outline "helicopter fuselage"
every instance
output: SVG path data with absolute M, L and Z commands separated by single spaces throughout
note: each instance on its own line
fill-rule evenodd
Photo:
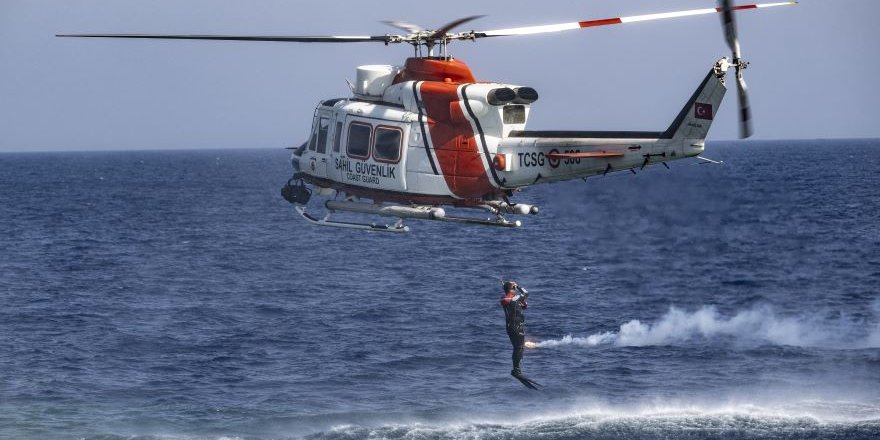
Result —
M 390 66 L 364 66 L 359 69 L 359 79 L 353 97 L 323 101 L 316 107 L 310 140 L 299 156 L 293 156 L 312 184 L 376 200 L 406 203 L 467 205 L 498 198 L 513 188 L 504 185 L 492 163 L 501 140 L 512 131 L 524 129 L 530 104 L 537 96 L 533 89 L 495 83 L 477 83 L 466 66 L 457 60 L 411 58 L 403 69 Z
M 450 59 L 410 58 L 402 69 L 392 66 L 362 66 L 358 71 L 358 83 L 353 86 L 353 97 L 321 101 L 315 110 L 310 140 L 294 153 L 292 160 L 307 181 L 326 193 L 333 190 L 377 202 L 426 205 L 480 206 L 489 201 L 505 200 L 516 190 L 529 185 L 605 174 L 698 155 L 703 151 L 703 141 L 726 88 L 723 81 L 727 61 L 717 63 L 668 129 L 660 132 L 525 131 L 532 103 L 539 97 L 534 89 L 508 84 L 476 81 L 464 63 Z

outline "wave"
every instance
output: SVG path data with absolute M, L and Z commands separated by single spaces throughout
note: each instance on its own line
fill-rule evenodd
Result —
M 823 423 L 807 418 L 795 419 L 770 417 L 760 418 L 732 414 L 708 417 L 662 416 L 647 418 L 606 418 L 586 416 L 564 418 L 553 420 L 536 420 L 520 424 L 492 423 L 444 425 L 417 424 L 385 425 L 379 426 L 339 425 L 328 430 L 303 436 L 283 436 L 192 435 L 127 435 L 109 434 L 81 437 L 85 440 L 257 440 L 282 438 L 312 440 L 353 440 L 357 439 L 408 440 L 457 440 L 461 439 L 484 440 L 516 440 L 523 439 L 566 440 L 596 439 L 607 440 L 700 439 L 770 439 L 873 440 L 880 436 L 880 420 L 852 423 Z
M 840 318 L 829 321 L 816 316 L 791 317 L 778 315 L 769 305 L 741 311 L 729 317 L 722 316 L 714 306 L 704 306 L 694 311 L 687 311 L 673 306 L 657 322 L 645 324 L 636 318 L 621 325 L 618 331 L 606 331 L 583 337 L 569 335 L 556 339 L 528 342 L 527 346 L 533 348 L 557 347 L 570 345 L 591 347 L 600 345 L 635 346 L 671 345 L 690 341 L 727 337 L 746 344 L 765 344 L 807 347 L 858 348 L 880 348 L 880 324 L 871 325 L 864 321 Z
M 515 426 L 490 424 L 443 427 L 415 425 L 387 426 L 375 428 L 367 427 L 341 426 L 330 431 L 304 437 L 310 440 L 376 439 L 439 440 L 469 439 L 482 440 L 504 439 L 508 440 L 541 438 L 547 440 L 601 439 L 605 440 L 654 439 L 772 439 L 787 438 L 832 440 L 836 439 L 859 440 L 874 440 L 880 433 L 880 423 L 875 422 L 859 424 L 823 424 L 809 420 L 763 419 L 732 416 L 709 418 L 675 418 L 599 420 L 588 418 L 575 418 L 550 422 L 538 422 Z
M 227 421 L 206 431 L 192 425 L 189 433 L 107 433 L 76 437 L 88 440 L 214 440 L 307 439 L 311 440 L 340 439 L 528 439 L 535 438 L 561 440 L 574 439 L 707 439 L 767 439 L 787 438 L 810 439 L 880 439 L 880 399 L 872 398 L 866 400 L 801 398 L 794 396 L 780 396 L 780 392 L 774 391 L 766 395 L 693 397 L 679 399 L 652 398 L 630 403 L 610 403 L 594 396 L 583 396 L 573 401 L 544 403 L 526 408 L 452 407 L 443 406 L 426 410 L 329 413 L 290 417 L 277 414 L 232 428 Z M 8 438 L 40 438 L 17 435 Z M 0 425 L 0 437 L 5 433 Z
M 810 439 L 876 439 L 880 434 L 880 414 L 876 405 L 848 402 L 799 402 L 793 406 L 757 405 L 740 403 L 727 405 L 663 404 L 623 407 L 592 402 L 580 405 L 576 408 L 549 410 L 529 415 L 519 412 L 478 415 L 472 412 L 443 420 L 432 420 L 428 417 L 398 415 L 399 421 L 388 421 L 389 414 L 375 416 L 377 420 L 352 423 L 333 423 L 309 433 L 294 434 L 282 423 L 272 423 L 272 432 L 201 435 L 186 434 L 136 435 L 103 434 L 83 437 L 89 440 L 249 440 L 277 438 L 298 438 L 311 440 L 386 439 L 430 440 L 467 439 L 479 440 L 540 438 L 549 440 L 588 439 L 727 439 L 770 439 L 787 438 Z M 829 410 L 835 414 L 830 416 L 825 413 Z
M 880 433 L 880 416 L 875 405 L 838 402 L 832 404 L 834 416 L 827 416 L 829 402 L 799 402 L 793 406 L 738 404 L 714 406 L 661 404 L 632 407 L 608 406 L 596 403 L 574 410 L 548 411 L 544 414 L 528 416 L 502 415 L 480 419 L 469 416 L 460 421 L 447 423 L 415 422 L 372 426 L 354 425 L 337 425 L 329 430 L 304 437 L 311 440 L 368 438 L 385 439 L 525 439 L 537 438 L 561 440 L 574 439 L 666 439 L 670 438 L 693 439 L 717 438 L 722 439 L 753 439 L 802 438 L 829 439 L 876 439 Z

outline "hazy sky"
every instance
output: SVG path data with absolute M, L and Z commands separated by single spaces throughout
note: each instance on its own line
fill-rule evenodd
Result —
M 373 44 L 321 45 L 292 43 L 76 39 L 54 38 L 57 32 L 349 35 L 399 33 L 378 21 L 393 18 L 432 27 L 466 15 L 487 14 L 459 30 L 485 30 L 715 6 L 714 0 L 469 1 L 451 0 L 439 3 L 386 0 L 374 2 L 255 0 L 0 0 L 0 151 L 186 148 L 271 148 L 298 145 L 306 137 L 315 104 L 321 99 L 348 95 L 345 78 L 353 79 L 357 64 L 400 64 L 411 52 L 410 46 Z M 451 45 L 452 54 L 469 64 L 478 78 L 531 86 L 541 93 L 528 124 L 530 129 L 611 129 L 664 130 L 716 59 L 728 53 L 717 16 L 703 16 L 653 22 L 629 24 L 535 36 L 497 38 Z M 798 6 L 737 13 L 745 58 L 751 62 L 746 78 L 751 90 L 757 139 L 880 137 L 879 82 L 880 0 L 803 0 Z M 709 139 L 736 138 L 735 93 L 730 90 Z

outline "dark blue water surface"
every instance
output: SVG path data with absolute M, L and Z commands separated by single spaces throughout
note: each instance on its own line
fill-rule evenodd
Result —
M 711 144 L 706 155 L 725 162 L 718 166 L 682 161 L 640 173 L 533 187 L 515 197 L 543 208 L 516 230 L 413 221 L 411 234 L 370 233 L 308 226 L 278 194 L 291 172 L 285 151 L 259 150 L 2 154 L 0 164 L 0 438 L 9 439 L 379 439 L 877 438 L 880 434 L 880 141 L 800 141 Z M 531 290 L 525 371 L 546 388 L 540 392 L 529 391 L 510 377 L 510 347 L 504 330 L 497 277 L 516 279 Z

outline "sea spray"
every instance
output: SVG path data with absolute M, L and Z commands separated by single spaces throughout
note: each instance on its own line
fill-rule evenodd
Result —
M 673 306 L 655 323 L 644 323 L 640 320 L 634 319 L 622 324 L 617 332 L 611 331 L 597 333 L 584 337 L 577 337 L 570 334 L 558 339 L 531 342 L 528 346 L 541 348 L 571 345 L 580 346 L 593 346 L 609 344 L 617 346 L 639 346 L 670 345 L 697 340 L 708 340 L 716 338 L 731 338 L 742 344 L 766 344 L 808 347 L 865 348 L 880 347 L 880 325 L 868 324 L 863 321 L 847 321 L 841 318 L 833 321 L 827 321 L 815 316 L 779 316 L 770 306 L 761 306 L 741 311 L 729 317 L 722 316 L 714 306 L 704 306 L 694 311 L 687 311 Z

